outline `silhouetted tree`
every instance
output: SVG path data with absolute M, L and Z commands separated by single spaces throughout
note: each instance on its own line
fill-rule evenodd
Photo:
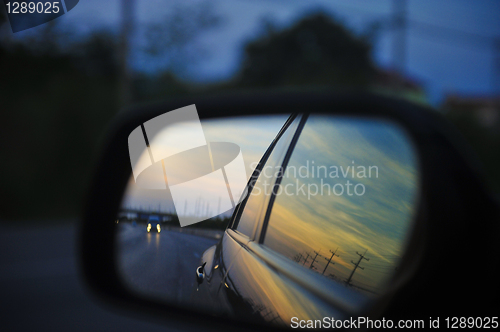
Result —
M 3 8 L 1 8 L 0 11 L 0 26 L 5 23 L 7 19 L 6 14 Z
M 77 44 L 69 51 L 75 54 L 76 64 L 75 62 L 76 67 L 82 69 L 87 74 L 98 74 L 108 76 L 114 76 L 118 75 L 118 46 L 116 41 L 116 37 L 109 33 L 104 32 L 90 34 L 90 36 L 80 43 Z
M 222 22 L 222 18 L 215 14 L 211 3 L 207 2 L 203 2 L 195 6 L 189 5 L 175 5 L 170 13 L 166 15 L 160 23 L 154 23 L 149 25 L 146 31 L 147 44 L 145 51 L 152 57 L 163 60 L 164 67 L 163 69 L 174 73 L 178 75 L 184 73 L 195 63 L 199 61 L 208 55 L 207 51 L 199 41 L 200 35 L 210 30 L 219 26 Z
M 63 51 L 56 47 L 51 50 L 45 47 L 37 48 L 42 43 L 32 44 L 12 39 L 0 45 L 0 92 L 2 123 L 0 134 L 0 154 L 3 158 L 0 167 L 0 173 L 10 175 L 4 179 L 0 188 L 0 196 L 5 197 L 0 202 L 0 219 L 9 220 L 17 218 L 70 216 L 76 214 L 89 181 L 92 155 L 96 150 L 103 131 L 118 108 L 117 97 L 117 77 L 115 69 L 113 44 L 109 40 L 105 31 L 75 43 Z M 42 32 L 38 36 L 45 38 Z M 37 166 L 31 167 L 33 161 Z
M 278 32 L 272 25 L 268 25 L 265 35 L 247 44 L 245 50 L 242 68 L 235 81 L 238 86 L 253 87 L 318 85 L 337 86 L 364 86 L 371 82 L 375 70 L 370 58 L 370 46 L 366 40 L 356 36 L 339 23 L 327 16 L 320 13 L 305 18 L 291 27 Z

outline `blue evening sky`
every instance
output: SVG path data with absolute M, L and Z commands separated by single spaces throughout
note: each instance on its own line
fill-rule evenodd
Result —
M 437 105 L 447 93 L 475 94 L 491 94 L 499 91 L 500 79 L 497 75 L 496 88 L 493 82 L 495 63 L 500 56 L 500 46 L 495 50 L 493 40 L 500 37 L 500 0 L 408 0 L 408 16 L 410 20 L 441 27 L 448 30 L 419 28 L 411 22 L 408 31 L 406 73 L 423 85 L 432 104 Z M 262 31 L 261 18 L 270 18 L 280 26 L 288 26 L 311 11 L 323 10 L 333 15 L 354 31 L 361 32 L 374 20 L 389 20 L 393 0 L 214 0 L 210 0 L 214 10 L 225 20 L 222 27 L 206 32 L 199 41 L 211 55 L 199 63 L 191 73 L 191 78 L 200 81 L 211 81 L 230 78 L 240 64 L 242 46 L 244 42 L 259 35 Z M 117 31 L 120 20 L 120 0 L 82 0 L 72 11 L 58 19 L 58 25 L 64 29 L 70 28 L 84 34 L 90 31 L 105 28 Z M 181 2 L 161 0 L 136 0 L 137 34 L 135 40 L 137 50 L 142 43 L 141 33 L 147 24 L 161 21 L 175 3 L 198 5 L 200 0 L 186 0 Z M 376 64 L 387 69 L 392 65 L 391 47 L 393 31 L 387 30 L 381 32 L 375 44 L 373 54 Z M 138 70 L 153 72 L 158 69 L 158 64 L 145 58 L 136 52 L 132 60 L 133 66 Z M 31 34 L 38 27 L 15 35 Z

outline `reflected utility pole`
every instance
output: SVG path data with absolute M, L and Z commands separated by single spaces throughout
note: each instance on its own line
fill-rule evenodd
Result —
M 306 256 L 304 261 L 303 266 L 305 266 L 305 264 L 310 256 L 311 255 L 307 252 L 306 251 L 307 256 Z
M 330 258 L 329 259 L 325 258 L 323 259 L 327 260 L 327 263 L 322 273 L 324 276 L 324 274 L 326 271 L 326 270 L 330 263 L 333 264 L 335 264 L 334 262 L 332 263 L 331 262 L 334 256 L 335 256 L 339 257 L 340 256 L 335 253 L 338 251 L 338 246 L 334 253 L 331 249 L 330 251 L 332 254 Z
M 314 251 L 315 254 L 316 252 L 316 254 L 313 259 L 310 265 L 310 269 L 313 269 L 314 267 L 314 265 L 313 265 L 316 260 L 318 255 L 319 255 L 319 252 Z
M 134 25 L 134 20 L 135 0 L 121 0 L 121 25 L 119 49 L 120 61 L 120 71 L 119 94 L 120 107 L 123 108 L 128 107 L 132 101 L 131 74 L 129 61 L 130 53 L 130 41 L 133 33 Z
M 365 250 L 364 254 L 359 254 L 357 251 L 356 254 L 358 254 L 360 257 L 356 264 L 355 262 L 351 260 L 351 263 L 355 265 L 355 266 L 349 277 L 346 281 L 346 285 L 347 283 L 349 285 L 352 278 L 354 274 L 354 273 L 358 267 L 363 270 L 365 269 L 359 265 L 363 258 L 364 259 L 368 261 L 369 261 L 369 259 L 365 257 L 367 250 Z
M 295 261 L 299 263 L 301 262 L 299 261 L 301 261 L 303 257 L 301 253 L 298 253 L 294 258 Z

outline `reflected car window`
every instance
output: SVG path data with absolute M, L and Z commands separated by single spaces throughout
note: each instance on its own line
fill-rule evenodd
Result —
M 286 152 L 299 124 L 300 116 L 299 116 L 290 124 L 277 143 L 270 155 L 266 163 L 265 172 L 261 172 L 257 181 L 254 186 L 244 207 L 244 209 L 236 227 L 236 230 L 250 237 L 252 237 L 255 225 L 263 216 L 265 207 L 273 186 L 275 182 L 276 176 L 274 169 L 281 166 Z
M 418 174 L 414 150 L 408 138 L 400 128 L 388 122 L 377 120 L 345 119 L 323 116 L 310 116 L 294 149 L 286 169 L 273 206 L 264 240 L 264 245 L 309 269 L 367 294 L 377 294 L 394 271 L 403 252 L 405 242 L 415 210 L 418 187 Z

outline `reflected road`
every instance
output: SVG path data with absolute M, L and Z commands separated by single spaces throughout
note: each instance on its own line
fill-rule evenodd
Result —
M 191 295 L 196 288 L 195 281 L 195 271 L 200 262 L 200 258 L 205 250 L 216 243 L 217 239 L 162 229 L 160 233 L 147 233 L 145 226 L 140 225 L 134 226 L 128 223 L 119 223 L 118 228 L 118 262 L 126 283 L 133 289 L 145 295 L 163 298 L 176 303 L 192 304 Z

